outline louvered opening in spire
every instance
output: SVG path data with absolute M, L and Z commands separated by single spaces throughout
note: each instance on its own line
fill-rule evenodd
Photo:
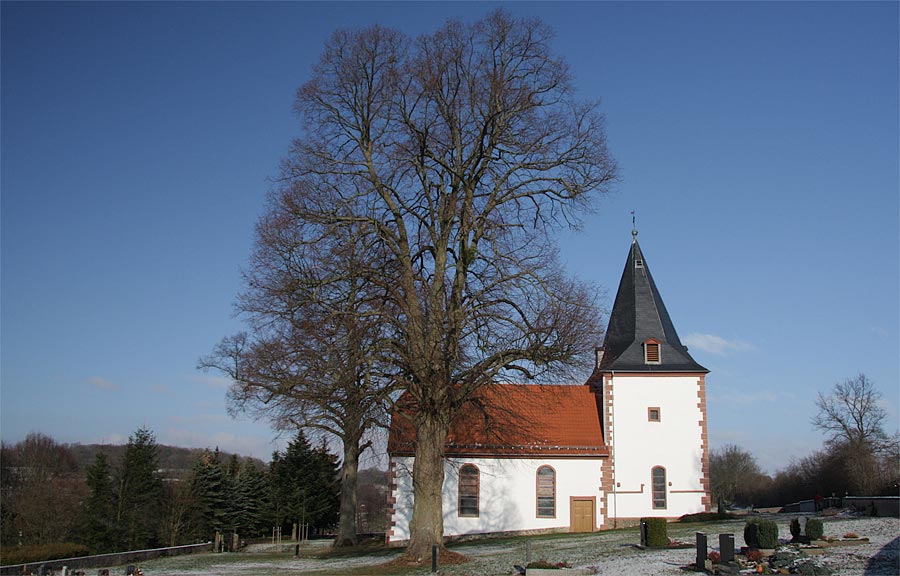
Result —
M 644 342 L 644 349 L 645 363 L 650 364 L 660 364 L 660 343 L 654 339 Z

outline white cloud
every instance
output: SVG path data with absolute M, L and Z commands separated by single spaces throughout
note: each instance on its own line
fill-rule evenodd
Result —
M 761 403 L 765 403 L 770 404 L 775 402 L 779 399 L 779 395 L 771 391 L 758 389 L 752 392 L 740 392 L 729 389 L 724 389 L 716 393 L 711 393 L 708 395 L 710 402 L 720 403 L 731 405 L 747 405 Z
M 724 356 L 731 352 L 737 352 L 741 351 L 752 350 L 753 346 L 745 342 L 738 340 L 728 340 L 719 336 L 708 334 L 691 333 L 684 338 L 684 343 L 691 348 L 699 349 L 717 355 Z
M 87 379 L 87 384 L 95 388 L 100 390 L 109 391 L 117 389 L 118 387 L 116 384 L 104 378 L 95 376 Z

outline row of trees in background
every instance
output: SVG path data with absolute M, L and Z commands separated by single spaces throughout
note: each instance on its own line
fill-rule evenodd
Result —
M 85 545 L 93 554 L 210 541 L 217 530 L 223 533 L 237 532 L 242 539 L 267 535 L 278 525 L 289 535 L 295 522 L 310 526 L 309 534 L 333 529 L 337 524 L 339 505 L 339 459 L 324 446 L 313 447 L 300 432 L 281 453 L 276 451 L 268 467 L 254 460 L 222 456 L 218 450 L 202 452 L 189 470 L 160 470 L 159 447 L 151 430 L 139 429 L 131 436 L 120 458 L 113 460 L 101 449 L 86 469 L 78 467 L 71 449 L 35 432 L 20 443 L 2 446 L 2 489 L 0 493 L 0 544 L 4 548 L 65 542 Z M 382 530 L 386 495 L 377 489 L 367 491 L 368 524 Z
M 714 500 L 721 498 L 726 503 L 744 506 L 777 506 L 792 502 L 811 499 L 817 494 L 824 497 L 849 495 L 897 495 L 900 490 L 900 443 L 896 434 L 892 437 L 883 429 L 887 414 L 881 405 L 882 395 L 865 374 L 837 383 L 828 394 L 820 393 L 816 401 L 817 411 L 811 422 L 813 426 L 828 436 L 822 449 L 794 462 L 773 476 L 763 473 L 755 459 L 750 453 L 735 445 L 726 445 L 710 454 L 711 487 Z

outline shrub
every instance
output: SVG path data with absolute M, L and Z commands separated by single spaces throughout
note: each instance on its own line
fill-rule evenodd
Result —
M 772 549 L 778 545 L 778 528 L 776 523 L 772 521 L 764 520 L 759 523 L 759 533 L 758 540 L 761 548 Z
M 721 555 L 719 552 L 715 551 L 711 551 L 708 555 L 709 560 L 712 562 L 716 564 L 720 563 L 721 559 Z
M 747 521 L 744 528 L 744 541 L 749 548 L 759 548 L 758 533 L 759 535 L 759 527 L 757 519 L 752 519 Z
M 755 518 L 748 521 L 744 530 L 744 539 L 748 547 L 753 548 L 775 548 L 778 543 L 778 529 L 776 523 L 768 520 Z
M 667 522 L 665 518 L 651 517 L 641 519 L 641 523 L 647 525 L 647 546 L 652 547 L 663 547 L 667 546 L 669 542 L 667 534 Z
M 800 536 L 802 532 L 801 529 L 800 523 L 798 518 L 793 518 L 790 523 L 790 532 L 792 536 L 792 540 L 796 541 Z
M 702 513 L 688 514 L 683 516 L 678 519 L 678 523 L 684 523 L 703 522 L 725 520 L 736 518 L 736 515 L 728 513 L 706 512 L 700 512 Z
M 89 549 L 83 545 L 71 543 L 57 543 L 42 545 L 31 545 L 19 547 L 13 547 L 3 546 L 2 557 L 0 561 L 3 565 L 13 565 L 85 556 L 90 554 Z
M 805 529 L 806 535 L 810 540 L 816 540 L 821 539 L 824 533 L 824 528 L 822 520 L 815 518 L 809 518 L 807 520 Z

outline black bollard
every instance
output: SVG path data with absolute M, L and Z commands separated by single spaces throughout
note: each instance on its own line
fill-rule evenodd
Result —
M 721 559 L 721 563 L 725 563 L 734 561 L 734 534 L 719 534 L 719 543 Z
M 647 547 L 647 538 L 648 526 L 646 522 L 642 521 L 640 523 L 640 543 L 641 547 Z
M 433 545 L 432 550 L 432 561 L 431 572 L 433 573 L 437 572 L 438 568 L 438 562 L 439 548 L 437 545 Z
M 696 565 L 699 570 L 704 568 L 708 557 L 707 546 L 707 535 L 702 532 L 696 532 Z

